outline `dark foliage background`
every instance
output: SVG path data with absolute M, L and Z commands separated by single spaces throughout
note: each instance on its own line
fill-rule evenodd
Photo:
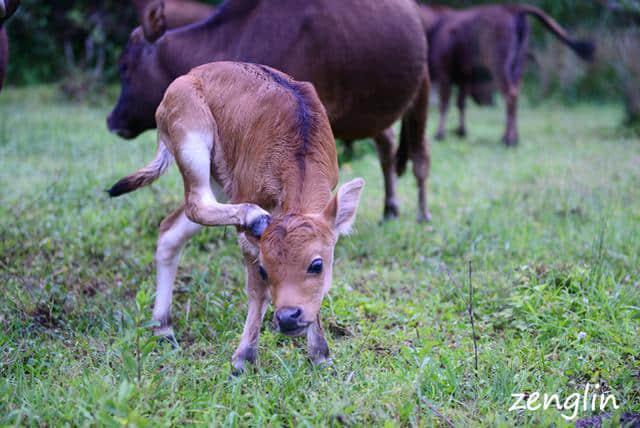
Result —
M 60 82 L 64 93 L 73 98 L 82 98 L 85 94 L 117 81 L 117 58 L 128 37 L 129 32 L 137 25 L 134 8 L 128 0 L 60 0 L 53 2 L 38 0 L 22 0 L 20 9 L 7 25 L 11 46 L 8 84 L 22 85 L 46 82 Z M 534 102 L 552 96 L 560 97 L 567 102 L 589 99 L 610 100 L 623 98 L 629 107 L 640 103 L 640 85 L 622 81 L 626 79 L 634 80 L 633 76 L 640 64 L 640 54 L 634 46 L 640 46 L 638 27 L 640 23 L 640 0 L 530 0 L 527 2 L 542 8 L 574 34 L 595 40 L 599 47 L 597 60 L 591 65 L 583 64 L 535 22 L 531 26 L 533 32 L 532 51 L 535 60 L 529 64 L 525 82 L 527 91 Z M 500 0 L 441 0 L 437 2 L 459 8 L 486 3 L 514 3 Z M 215 5 L 220 0 L 203 0 Z

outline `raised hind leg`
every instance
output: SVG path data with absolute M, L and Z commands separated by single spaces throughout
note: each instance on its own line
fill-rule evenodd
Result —
M 175 147 L 174 156 L 184 180 L 185 196 L 185 214 L 191 220 L 197 223 L 208 226 L 231 225 L 237 226 L 241 229 L 248 229 L 254 236 L 260 236 L 268 224 L 270 216 L 266 211 L 254 204 L 226 204 L 218 202 L 213 193 L 210 182 L 211 178 L 210 172 L 211 166 L 210 154 L 212 149 L 213 140 L 211 136 L 194 133 L 188 133 Z
M 184 212 L 184 205 L 165 218 L 160 225 L 160 230 L 155 257 L 156 265 L 156 297 L 153 312 L 153 319 L 158 324 L 154 329 L 156 335 L 169 338 L 173 342 L 175 341 L 171 324 L 171 307 L 173 286 L 175 279 L 181 252 L 188 240 L 200 230 L 202 226 L 193 222 L 187 218 Z
M 215 144 L 219 144 L 216 123 L 209 108 L 205 103 L 199 93 L 200 84 L 195 77 L 186 75 L 176 79 L 167 90 L 163 101 L 156 112 L 159 139 L 173 154 L 183 179 L 185 198 L 185 214 L 188 219 L 196 223 L 207 226 L 229 225 L 236 226 L 241 230 L 246 230 L 255 236 L 260 236 L 268 224 L 270 217 L 266 211 L 254 204 L 230 204 L 220 203 L 215 197 L 211 187 L 212 152 Z

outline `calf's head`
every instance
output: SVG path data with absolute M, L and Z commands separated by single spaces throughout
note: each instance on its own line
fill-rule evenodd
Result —
M 155 127 L 155 110 L 162 100 L 163 94 L 171 80 L 163 68 L 160 57 L 158 53 L 159 49 L 155 41 L 164 34 L 166 27 L 161 7 L 159 11 L 154 8 L 149 8 L 142 27 L 136 28 L 131 34 L 128 42 L 119 59 L 119 72 L 121 84 L 121 92 L 116 105 L 107 119 L 107 125 L 110 131 L 115 133 L 124 138 L 134 138 L 142 132 Z
M 356 179 L 341 186 L 322 212 L 311 214 L 289 214 L 274 218 L 263 234 L 258 244 L 259 253 L 256 267 L 260 278 L 268 284 L 275 309 L 275 316 L 280 332 L 290 336 L 302 335 L 311 324 L 318 320 L 320 306 L 332 283 L 332 269 L 334 248 L 339 235 L 348 233 L 355 219 L 364 180 Z

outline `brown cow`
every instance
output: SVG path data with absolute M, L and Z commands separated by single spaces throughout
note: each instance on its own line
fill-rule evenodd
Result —
M 494 88 L 498 88 L 505 98 L 507 123 L 503 141 L 507 146 L 516 145 L 518 138 L 516 119 L 517 99 L 526 58 L 529 33 L 527 15 L 534 16 L 560 40 L 566 44 L 583 59 L 592 59 L 594 46 L 591 42 L 572 40 L 558 23 L 538 8 L 527 5 L 488 5 L 456 10 L 442 6 L 420 5 L 419 10 L 429 43 L 429 65 L 432 79 L 438 83 L 440 102 L 440 118 L 436 139 L 444 138 L 451 84 L 458 85 L 458 97 L 457 102 L 460 114 L 460 124 L 457 132 L 461 137 L 466 134 L 464 114 L 466 95 L 470 95 L 481 105 L 491 101 Z
M 148 37 L 153 37 L 153 29 L 163 24 L 168 29 L 178 28 L 210 17 L 217 10 L 213 6 L 200 2 L 189 0 L 131 0 L 137 12 L 139 21 L 142 26 L 145 33 Z M 152 23 L 153 27 L 148 26 Z
M 246 290 L 249 297 L 249 309 L 240 344 L 231 360 L 235 371 L 242 371 L 247 362 L 255 362 L 260 327 L 269 299 L 273 301 L 279 330 L 288 336 L 307 335 L 309 356 L 315 365 L 328 360 L 329 352 L 320 320 L 319 311 L 323 299 L 331 286 L 334 247 L 339 235 L 347 233 L 354 221 L 364 180 L 356 179 L 341 186 L 335 196 L 330 196 L 339 179 L 335 144 L 325 110 L 311 84 L 294 81 L 289 76 L 266 66 L 242 63 L 218 62 L 198 67 L 171 83 L 156 113 L 158 128 L 158 148 L 155 160 L 146 167 L 116 183 L 109 192 L 112 197 L 134 190 L 155 180 L 175 158 L 184 181 L 185 204 L 161 223 L 156 255 L 157 271 L 157 290 L 153 319 L 158 322 L 156 334 L 173 338 L 170 322 L 172 290 L 181 250 L 188 239 L 201 229 L 202 225 L 236 225 L 247 274 Z M 212 181 L 218 185 L 219 195 L 215 197 L 211 185 Z M 229 204 L 218 202 L 228 196 Z
M 428 142 L 424 136 L 429 86 L 425 36 L 413 0 L 251 0 L 232 0 L 224 3 L 210 20 L 164 33 L 164 25 L 159 25 L 156 32 L 143 38 L 132 36 L 120 59 L 121 95 L 107 122 L 110 130 L 125 138 L 133 138 L 143 131 L 155 127 L 153 112 L 161 100 L 162 94 L 171 81 L 199 64 L 220 60 L 229 60 L 265 64 L 286 72 L 297 79 L 313 83 L 327 111 L 335 136 L 348 140 L 373 136 L 377 145 L 385 181 L 385 216 L 397 216 L 397 205 L 395 193 L 395 174 L 403 171 L 409 157 L 413 162 L 413 170 L 418 186 L 418 221 L 429 219 L 426 196 L 426 180 L 429 168 Z M 397 157 L 391 132 L 385 130 L 400 117 L 404 117 Z
M 15 11 L 19 5 L 19 0 L 0 0 L 0 90 L 2 89 L 8 66 L 8 53 L 9 55 L 8 46 L 8 39 L 6 31 L 4 27 L 4 23 Z

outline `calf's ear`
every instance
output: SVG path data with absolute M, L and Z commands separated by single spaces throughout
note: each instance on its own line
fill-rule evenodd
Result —
M 145 38 L 150 43 L 152 43 L 159 38 L 165 33 L 167 28 L 166 19 L 164 13 L 164 0 L 157 0 L 150 3 L 145 9 L 143 13 L 142 26 Z
M 361 178 L 357 178 L 340 186 L 336 194 L 331 200 L 325 209 L 323 214 L 338 235 L 348 234 L 355 220 L 358 206 L 360 201 L 360 197 L 365 181 Z

